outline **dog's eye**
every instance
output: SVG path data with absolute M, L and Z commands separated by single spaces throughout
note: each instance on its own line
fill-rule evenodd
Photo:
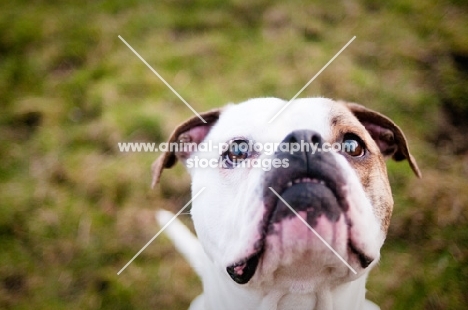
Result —
M 359 137 L 354 134 L 345 134 L 345 135 L 343 139 L 342 151 L 350 156 L 355 157 L 362 157 L 365 153 L 365 146 L 363 142 Z
M 222 158 L 225 164 L 226 164 L 226 168 L 233 168 L 241 162 L 249 157 L 249 145 L 248 141 L 239 139 L 231 141 L 229 145 L 229 149 L 224 153 L 223 152 Z

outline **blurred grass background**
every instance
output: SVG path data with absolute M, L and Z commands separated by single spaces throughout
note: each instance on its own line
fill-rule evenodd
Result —
M 150 191 L 150 165 L 158 154 L 118 152 L 117 141 L 163 141 L 177 123 L 193 115 L 116 36 L 121 35 L 197 110 L 201 111 L 254 97 L 273 96 L 289 99 L 353 36 L 358 38 L 304 92 L 301 96 L 322 96 L 358 102 L 388 115 L 404 129 L 424 176 L 422 180 L 415 179 L 406 163 L 389 163 L 389 172 L 396 202 L 394 215 L 380 265 L 372 272 L 368 285 L 368 298 L 380 304 L 383 309 L 465 309 L 468 302 L 468 210 L 468 5 L 462 0 L 386 1 L 289 1 L 239 0 L 228 2 L 215 0 L 117 1 L 30 1 L 10 0 L 0 4 L 0 309 L 185 309 L 201 289 L 198 279 L 165 238 L 159 238 L 138 257 L 120 276 L 116 274 L 159 229 L 153 219 L 153 211 L 159 207 L 177 211 L 189 198 L 189 178 L 181 167 L 165 173 L 161 185 Z

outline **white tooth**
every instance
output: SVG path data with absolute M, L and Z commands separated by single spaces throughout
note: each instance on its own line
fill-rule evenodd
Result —
M 322 180 L 314 178 L 303 177 L 303 178 L 294 179 L 294 180 L 288 182 L 286 186 L 289 187 L 290 187 L 293 185 L 303 183 L 309 183 L 320 184 L 325 185 L 326 183 Z

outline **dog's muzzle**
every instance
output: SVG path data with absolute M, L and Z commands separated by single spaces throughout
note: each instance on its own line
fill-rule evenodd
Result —
M 346 182 L 333 154 L 322 151 L 323 141 L 321 135 L 311 130 L 298 130 L 290 133 L 282 142 L 290 145 L 287 151 L 277 151 L 274 156 L 281 160 L 287 159 L 290 165 L 286 168 L 281 167 L 268 171 L 265 175 L 264 182 L 263 199 L 266 212 L 265 216 L 259 226 L 261 237 L 254 246 L 254 254 L 227 268 L 228 273 L 234 281 L 240 284 L 246 284 L 253 276 L 263 253 L 266 237 L 274 232 L 274 224 L 279 223 L 285 219 L 297 216 L 290 210 L 289 205 L 297 212 L 306 212 L 307 215 L 305 219 L 310 226 L 314 228 L 319 217 L 324 216 L 332 223 L 337 222 L 342 214 L 347 212 L 349 206 L 346 197 Z M 357 254 L 364 268 L 368 266 L 372 261 L 360 253 L 350 242 L 349 246 L 352 252 Z M 307 149 L 306 144 L 313 144 L 317 147 L 313 153 L 311 148 Z M 280 195 L 288 203 L 286 205 L 270 188 Z M 298 151 L 290 151 L 299 149 L 291 144 L 302 144 Z
M 278 152 L 274 155 L 281 160 L 288 159 L 289 167 L 270 170 L 265 176 L 265 183 L 263 196 L 266 209 L 270 216 L 267 223 L 269 227 L 285 218 L 296 216 L 285 203 L 270 189 L 270 187 L 276 192 L 293 208 L 298 212 L 307 211 L 307 223 L 314 228 L 318 217 L 325 215 L 330 222 L 337 222 L 342 212 L 346 212 L 348 208 L 344 190 L 345 182 L 334 156 L 329 152 L 323 152 L 322 148 L 323 144 L 322 138 L 318 133 L 308 130 L 299 130 L 289 134 L 282 142 L 291 145 L 289 150 L 294 150 L 293 144 L 303 145 L 299 151 L 294 152 L 288 151 Z M 314 154 L 309 144 L 314 144 L 317 148 Z

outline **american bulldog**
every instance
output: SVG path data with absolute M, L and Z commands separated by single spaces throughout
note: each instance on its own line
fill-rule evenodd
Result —
M 407 160 L 415 175 L 420 176 L 418 166 L 410 153 L 404 133 L 393 121 L 383 115 L 357 104 L 321 98 L 307 98 L 294 100 L 274 121 L 268 122 L 287 102 L 276 98 L 257 98 L 200 114 L 206 122 L 194 117 L 177 127 L 167 142 L 206 147 L 198 149 L 189 147 L 165 152 L 153 164 L 153 184 L 158 183 L 163 168 L 170 168 L 178 161 L 185 164 L 192 178 L 192 196 L 204 189 L 192 203 L 191 212 L 197 238 L 177 219 L 164 231 L 199 275 L 203 284 L 203 293 L 192 302 L 190 310 L 205 310 L 340 309 L 379 309 L 376 305 L 365 299 L 365 284 L 368 273 L 378 262 L 389 225 L 394 203 L 387 175 L 385 160 L 389 158 L 398 161 Z M 168 223 L 174 215 L 167 211 L 158 211 L 156 217 L 161 225 Z M 274 151 L 265 147 L 269 144 L 275 146 Z

